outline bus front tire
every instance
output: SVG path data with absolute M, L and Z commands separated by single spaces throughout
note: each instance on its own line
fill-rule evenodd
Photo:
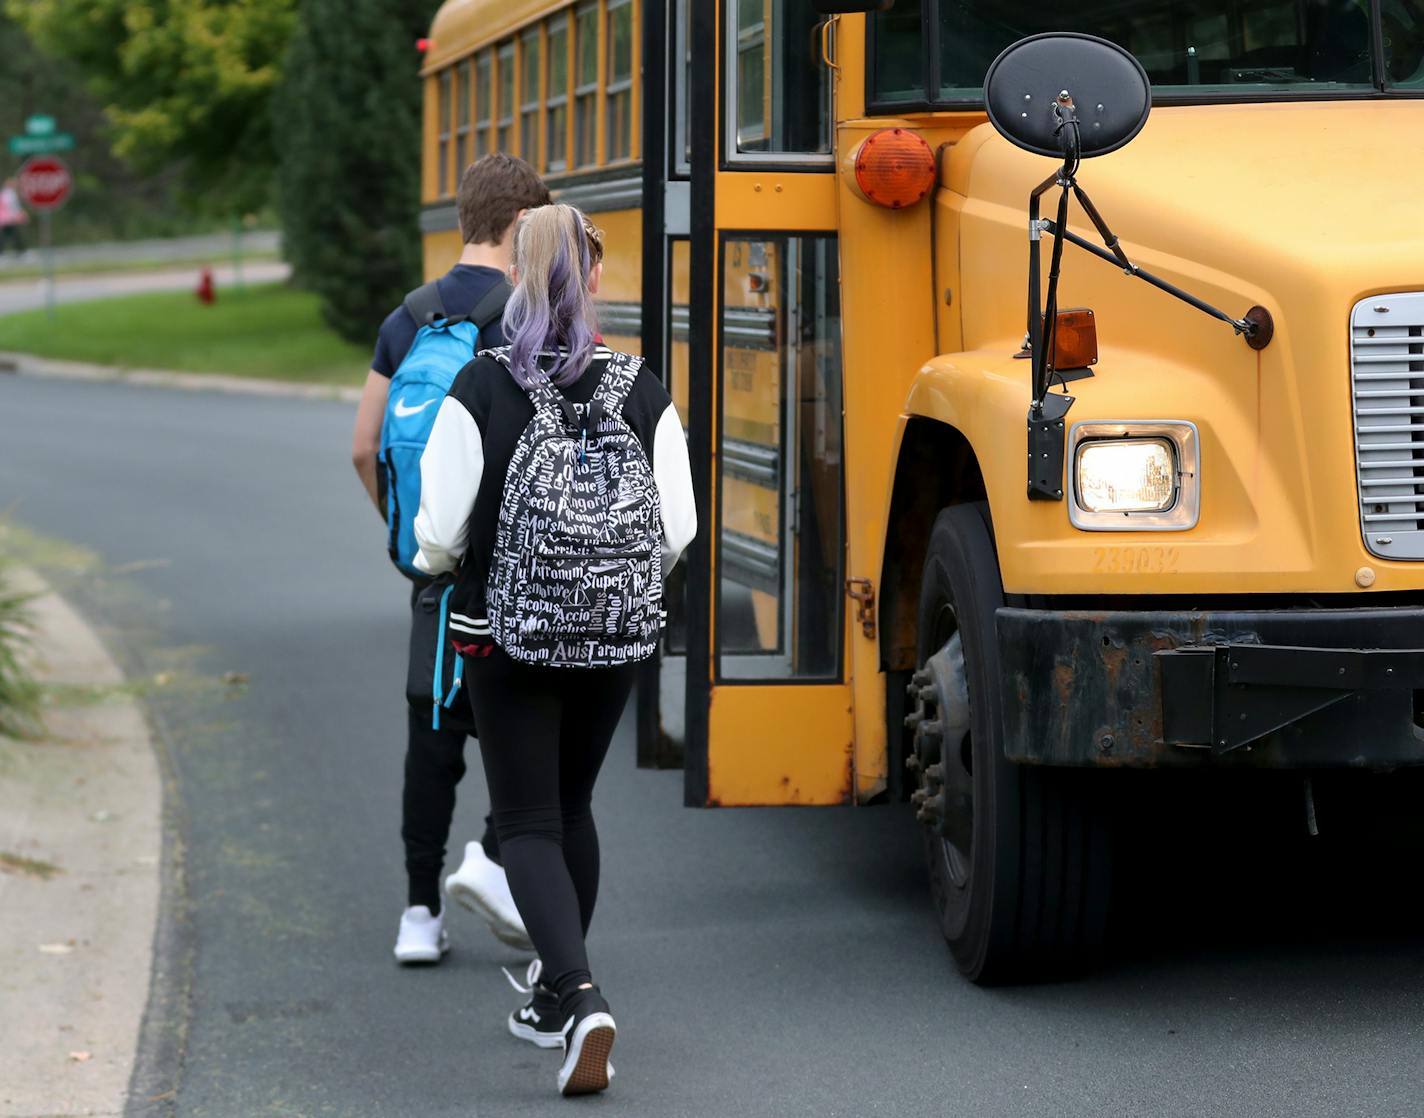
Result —
M 1001 694 L 995 612 L 1005 602 L 986 504 L 953 505 L 940 511 L 933 528 L 924 565 L 918 612 L 918 669 L 910 686 L 907 724 L 913 732 L 907 763 L 916 787 L 913 799 L 923 835 L 932 896 L 946 940 L 961 971 L 974 982 L 987 985 L 1054 979 L 1083 969 L 1100 948 L 1106 923 L 1110 850 L 1105 820 L 1093 806 L 1083 774 L 1015 766 L 1004 759 L 1000 714 Z

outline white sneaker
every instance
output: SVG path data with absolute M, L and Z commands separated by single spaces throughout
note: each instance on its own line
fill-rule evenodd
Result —
M 486 920 L 493 934 L 504 943 L 521 950 L 533 951 L 534 947 L 513 899 L 504 869 L 486 856 L 479 841 L 467 843 L 464 861 L 457 871 L 446 878 L 445 889 L 448 897 Z
M 397 941 L 394 950 L 395 958 L 402 964 L 439 962 L 449 948 L 448 934 L 443 927 L 443 913 L 433 916 L 426 905 L 408 907 L 402 914 Z

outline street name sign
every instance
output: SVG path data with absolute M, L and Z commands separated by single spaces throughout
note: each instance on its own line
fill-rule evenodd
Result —
M 56 121 L 53 116 L 46 114 L 33 114 L 26 119 L 25 124 L 26 135 L 37 136 L 46 136 L 54 134 L 56 130 Z
M 8 146 L 11 155 L 24 156 L 46 154 L 73 150 L 75 146 L 74 136 L 70 133 L 62 132 L 55 132 L 47 134 L 15 136 L 9 137 Z
M 36 211 L 45 212 L 59 208 L 67 200 L 72 188 L 72 178 L 66 164 L 57 157 L 45 155 L 28 159 L 20 169 L 18 177 L 19 191 L 25 204 Z

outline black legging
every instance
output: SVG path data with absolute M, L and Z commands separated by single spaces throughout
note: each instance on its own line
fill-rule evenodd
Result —
M 511 891 L 544 967 L 545 981 L 564 997 L 581 982 L 590 981 L 584 938 L 592 918 L 599 884 L 599 845 L 590 803 L 595 781 L 633 684 L 637 666 L 589 669 L 535 667 L 516 663 L 497 648 L 487 657 L 466 657 L 464 671 L 475 716 L 496 831 Z

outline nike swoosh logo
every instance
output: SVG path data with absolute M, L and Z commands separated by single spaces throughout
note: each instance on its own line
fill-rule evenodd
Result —
M 398 417 L 406 417 L 417 414 L 438 401 L 434 399 L 428 400 L 420 405 L 412 407 L 406 405 L 403 396 L 394 406 L 394 414 Z

